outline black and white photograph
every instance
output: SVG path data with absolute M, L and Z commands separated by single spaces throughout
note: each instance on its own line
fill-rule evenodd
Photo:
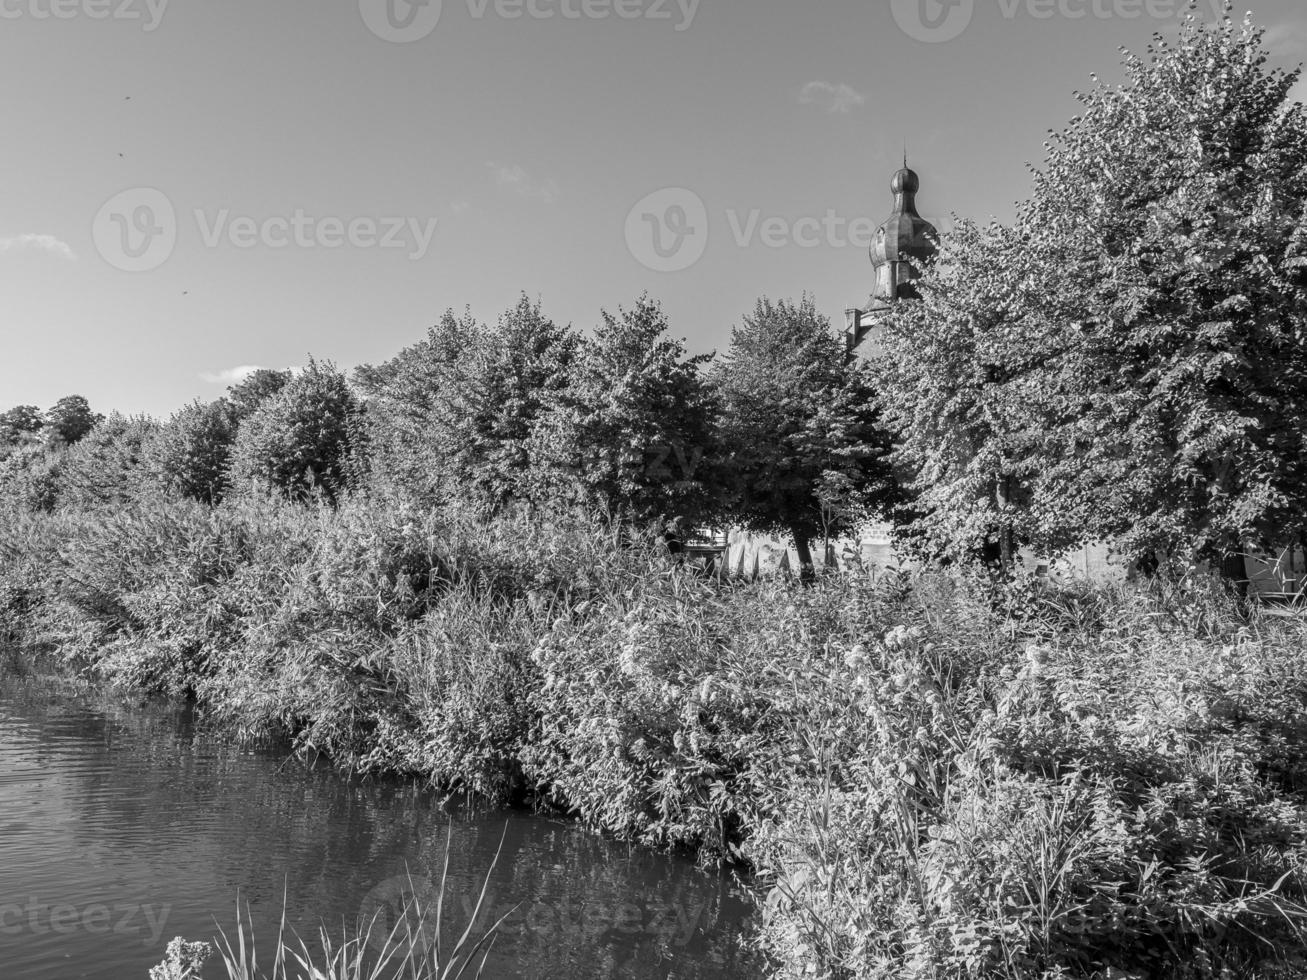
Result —
M 0 0 L 0 980 L 1305 980 L 1307 953 L 1307 6 L 1296 0 L 735 0 Z

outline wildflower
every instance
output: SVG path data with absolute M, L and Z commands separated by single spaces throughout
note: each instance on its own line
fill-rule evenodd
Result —
M 906 645 L 910 637 L 908 628 L 902 625 L 894 627 L 886 633 L 883 641 L 885 646 L 889 649 L 894 650 L 899 649 Z
M 855 670 L 865 663 L 867 655 L 866 647 L 861 644 L 857 644 L 846 655 L 844 659 L 845 665 L 851 669 Z

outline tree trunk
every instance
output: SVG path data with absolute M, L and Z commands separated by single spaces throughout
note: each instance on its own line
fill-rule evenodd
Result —
M 800 564 L 800 577 L 802 582 L 809 584 L 816 580 L 815 569 L 809 545 L 809 538 L 795 526 L 791 530 Z

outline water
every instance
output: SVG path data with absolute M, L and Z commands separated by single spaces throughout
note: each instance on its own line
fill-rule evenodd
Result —
M 0 670 L 0 980 L 145 980 L 172 936 L 211 940 L 220 926 L 234 937 L 237 898 L 248 905 L 265 956 L 273 940 L 285 897 L 287 922 L 308 938 L 324 919 L 336 927 L 373 913 L 388 924 L 402 894 L 413 888 L 429 897 L 451 843 L 445 913 L 462 931 L 503 836 L 503 851 L 491 875 L 484 909 L 497 916 L 517 907 L 496 939 L 484 976 L 491 978 L 722 978 L 758 976 L 758 965 L 739 945 L 751 909 L 745 893 L 726 877 L 699 874 L 688 862 L 645 854 L 583 832 L 566 821 L 519 814 L 447 814 L 431 792 L 407 783 L 343 779 L 327 767 L 288 761 L 284 751 L 242 748 L 204 734 L 185 707 L 132 704 L 46 677 L 17 677 Z M 211 960 L 206 977 L 220 976 Z

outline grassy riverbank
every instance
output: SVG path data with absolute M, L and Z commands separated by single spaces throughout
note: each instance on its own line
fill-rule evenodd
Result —
M 1301 947 L 1307 908 L 1307 624 L 1301 619 L 1238 615 L 1226 599 L 1195 583 L 1140 593 L 996 588 L 960 573 L 927 572 L 912 578 L 835 576 L 806 589 L 782 582 L 722 586 L 684 573 L 648 547 L 575 515 L 478 521 L 350 501 L 334 510 L 251 501 L 225 505 L 147 504 L 96 512 L 0 515 L 0 625 L 14 642 L 52 645 L 70 668 L 140 690 L 193 694 L 212 718 L 254 736 L 275 731 L 358 769 L 411 774 L 501 800 L 549 802 L 614 835 L 753 867 L 767 890 L 759 938 L 781 976 L 1269 976 Z

